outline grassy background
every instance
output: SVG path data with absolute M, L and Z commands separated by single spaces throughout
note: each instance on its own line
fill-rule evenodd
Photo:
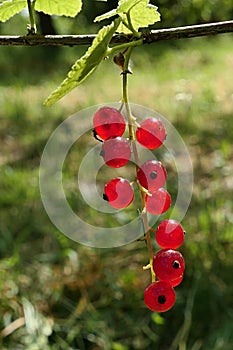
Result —
M 155 314 L 146 309 L 143 302 L 143 292 L 149 281 L 149 274 L 142 271 L 142 266 L 147 263 L 147 251 L 143 243 L 138 242 L 114 249 L 91 249 L 70 241 L 52 225 L 42 205 L 38 185 L 38 171 L 41 154 L 51 132 L 66 118 L 77 111 L 96 104 L 119 101 L 121 97 L 121 80 L 118 69 L 110 61 L 105 61 L 95 74 L 77 89 L 51 108 L 44 108 L 43 101 L 61 81 L 71 65 L 84 49 L 72 48 L 55 49 L 43 48 L 0 48 L 0 100 L 1 104 L 0 117 L 0 230 L 1 234 L 0 255 L 0 345 L 2 349 L 56 349 L 129 350 L 133 349 L 186 350 L 232 350 L 233 298 L 232 268 L 233 238 L 232 178 L 233 164 L 233 98 L 232 71 L 233 57 L 232 34 L 219 37 L 194 39 L 173 43 L 155 44 L 135 50 L 132 64 L 134 73 L 130 80 L 130 101 L 158 111 L 172 122 L 184 140 L 191 154 L 194 170 L 194 187 L 192 200 L 183 224 L 187 232 L 186 241 L 181 250 L 186 260 L 186 272 L 184 281 L 177 289 L 177 301 L 173 309 L 164 314 Z M 76 166 L 81 160 L 81 155 L 76 148 L 69 156 L 65 170 L 67 179 L 67 196 L 74 207 L 80 205 L 74 178 Z M 83 142 L 83 149 L 94 141 L 87 138 Z M 168 177 L 174 175 L 169 168 Z M 26 321 L 26 326 L 22 319 L 23 315 Z

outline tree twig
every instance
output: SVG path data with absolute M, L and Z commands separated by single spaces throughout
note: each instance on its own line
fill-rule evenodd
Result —
M 229 21 L 211 23 L 187 26 L 155 30 L 143 34 L 144 39 L 144 43 L 152 43 L 162 41 L 182 39 L 203 36 L 208 36 L 220 34 L 233 32 L 233 20 Z M 95 34 L 87 35 L 42 35 L 32 34 L 34 35 L 16 36 L 0 36 L 0 46 L 73 46 L 90 45 L 96 36 Z M 132 35 L 117 34 L 113 36 L 111 44 L 127 43 L 133 39 Z

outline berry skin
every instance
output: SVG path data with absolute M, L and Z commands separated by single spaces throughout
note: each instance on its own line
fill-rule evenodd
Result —
M 160 281 L 164 281 L 172 285 L 177 283 L 179 280 L 183 275 L 185 267 L 185 263 L 183 257 L 181 253 L 175 250 L 169 249 L 163 249 L 165 250 L 161 250 L 154 256 L 153 261 L 153 269 L 157 277 Z
M 169 281 L 169 283 L 173 288 L 179 285 L 183 280 L 184 275 L 181 275 L 181 276 L 173 280 Z
M 141 165 L 137 172 L 138 182 L 139 180 L 140 185 L 149 190 L 149 191 L 153 191 L 157 190 L 162 187 L 163 187 L 166 181 L 166 171 L 164 167 L 162 166 L 161 162 L 159 162 L 155 160 L 148 160 Z
M 146 199 L 146 210 L 150 213 L 154 215 L 159 215 L 167 211 L 169 208 L 171 204 L 171 198 L 169 194 L 164 188 L 161 188 L 151 193 L 151 196 L 147 195 L 146 196 L 145 201 Z
M 143 146 L 149 149 L 155 149 L 161 146 L 163 143 L 166 137 L 166 131 L 164 126 L 162 122 L 159 120 L 155 118 L 147 118 L 141 123 L 140 127 L 137 128 L 136 133 L 136 138 L 139 143 Z
M 159 246 L 164 249 L 168 248 L 175 249 L 179 247 L 183 244 L 184 238 L 184 231 L 181 225 L 176 221 L 172 219 L 168 219 L 170 220 L 165 220 L 160 223 L 157 229 L 155 234 L 156 236 L 156 240 Z
M 154 282 L 147 287 L 144 293 L 144 301 L 147 307 L 151 310 L 155 312 L 163 312 L 167 311 L 172 308 L 175 302 L 176 298 L 176 294 L 172 286 L 167 283 L 162 281 L 157 281 L 159 282 Z
M 93 118 L 94 129 L 96 134 L 101 138 L 104 140 L 115 137 L 122 136 L 125 130 L 126 126 L 126 124 L 124 118 L 120 112 L 116 109 L 111 107 L 101 107 L 95 114 Z
M 112 138 L 107 140 L 103 142 L 102 147 L 101 154 L 106 164 L 111 167 L 116 168 L 122 167 L 128 163 L 131 157 L 131 150 L 130 145 L 128 141 L 122 137 L 115 137 L 117 138 Z
M 134 198 L 134 192 L 132 187 L 129 181 L 125 179 L 121 178 L 115 178 L 111 180 L 105 185 L 104 191 L 103 198 L 108 201 L 111 206 L 118 209 L 124 208 L 130 205 Z

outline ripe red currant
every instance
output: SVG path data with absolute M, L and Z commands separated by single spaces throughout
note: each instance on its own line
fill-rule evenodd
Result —
M 173 285 L 172 280 L 176 283 L 179 278 L 183 275 L 185 267 L 185 263 L 183 257 L 181 253 L 175 250 L 169 249 L 163 249 L 165 250 L 161 250 L 154 256 L 153 261 L 153 269 L 155 273 L 160 281 L 165 281 L 170 284 Z
M 124 208 L 130 205 L 134 198 L 134 192 L 132 187 L 129 181 L 125 179 L 121 178 L 115 178 L 111 180 L 105 185 L 104 191 L 103 198 L 108 201 L 111 206 L 118 209 L 123 208 Z
M 165 249 L 166 248 L 170 248 L 175 249 L 182 245 L 182 244 L 184 240 L 184 231 L 181 225 L 176 221 L 172 219 L 168 219 L 170 220 L 165 220 L 160 223 L 156 231 L 156 240 L 159 246 Z
M 115 137 L 122 136 L 125 130 L 126 126 L 126 124 L 124 118 L 120 112 L 116 109 L 111 107 L 101 107 L 95 114 L 93 118 L 94 129 L 97 135 L 104 140 Z
M 147 287 L 144 293 L 144 301 L 147 307 L 151 310 L 155 312 L 163 312 L 167 311 L 172 308 L 175 302 L 176 298 L 176 294 L 172 286 L 167 283 L 162 281 L 157 281 L 159 282 L 154 282 Z
M 166 181 L 166 171 L 164 167 L 162 166 L 161 162 L 159 162 L 155 160 L 148 160 L 141 165 L 137 172 L 137 174 L 138 180 L 141 185 L 142 186 L 150 191 L 154 191 L 164 186 L 164 185 Z
M 169 208 L 171 204 L 171 198 L 169 194 L 164 188 L 161 188 L 151 193 L 151 195 L 146 195 L 146 199 L 145 197 L 146 203 L 146 210 L 150 213 L 154 215 L 159 215 L 167 211 Z
M 131 155 L 131 150 L 130 145 L 128 141 L 122 137 L 115 137 L 117 138 L 112 138 L 107 140 L 103 142 L 102 147 L 101 153 L 100 153 L 103 157 L 104 160 L 107 165 L 114 168 L 118 168 L 123 166 L 127 164 L 129 162 Z
M 169 284 L 173 287 L 175 287 L 179 285 L 183 280 L 184 275 L 181 275 L 181 276 L 173 280 L 169 281 Z
M 162 122 L 159 120 L 155 118 L 147 118 L 141 123 L 140 127 L 137 128 L 136 133 L 136 138 L 139 143 L 143 146 L 149 149 L 155 149 L 161 146 L 165 139 L 166 135 L 166 131 L 164 126 Z

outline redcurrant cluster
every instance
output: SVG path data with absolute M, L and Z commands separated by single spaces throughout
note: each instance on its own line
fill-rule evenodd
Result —
M 114 168 L 119 168 L 124 166 L 130 161 L 131 155 L 131 147 L 129 141 L 121 136 L 125 133 L 126 123 L 124 117 L 117 109 L 109 107 L 101 107 L 95 114 L 93 120 L 95 136 L 102 139 L 102 149 L 100 154 L 103 158 L 106 164 L 107 165 Z M 132 185 L 129 181 L 123 178 L 118 177 L 111 180 L 105 185 L 103 198 L 108 201 L 111 206 L 118 209 L 127 207 L 131 204 L 134 198 L 134 193 Z
M 164 312 L 169 310 L 174 305 L 176 298 L 176 294 L 173 288 L 177 286 L 182 282 L 185 267 L 185 263 L 182 255 L 176 248 L 180 247 L 184 240 L 184 231 L 181 225 L 177 221 L 170 219 L 161 222 L 155 232 L 156 243 L 162 248 L 153 258 L 153 271 L 157 277 L 157 281 L 150 284 L 145 291 L 144 298 L 145 303 L 150 310 L 157 312 Z
M 174 287 L 182 282 L 184 270 L 184 260 L 180 252 L 176 250 L 183 242 L 184 238 L 184 231 L 181 225 L 174 220 L 169 219 L 161 222 L 156 231 L 156 242 L 162 249 L 154 256 L 150 265 L 152 275 L 158 277 L 146 289 L 144 295 L 144 301 L 148 308 L 157 312 L 163 312 L 168 310 L 174 305 L 176 297 Z M 134 201 L 134 191 L 133 187 L 136 182 L 139 186 L 144 204 L 143 212 L 158 215 L 165 213 L 169 208 L 171 204 L 171 197 L 164 187 L 167 175 L 166 171 L 161 162 L 154 160 L 148 160 L 141 164 L 136 164 L 136 179 L 131 183 L 126 179 L 119 177 L 114 178 L 105 184 L 103 197 L 114 208 L 120 209 L 128 207 Z M 103 158 L 106 165 L 115 168 L 119 168 L 125 166 L 131 159 L 131 141 L 123 137 L 126 127 L 126 122 L 120 111 L 111 107 L 101 107 L 95 114 L 93 120 L 95 137 L 102 142 L 102 149 L 100 154 Z M 135 140 L 145 148 L 152 150 L 156 149 L 162 145 L 166 137 L 166 131 L 162 122 L 155 118 L 146 118 L 140 125 L 135 122 Z M 147 238 L 151 230 L 146 219 L 146 231 Z M 135 146 L 134 148 L 134 159 L 135 157 Z
M 125 166 L 131 160 L 131 146 L 129 141 L 121 135 L 125 133 L 126 123 L 124 117 L 118 110 L 110 107 L 101 107 L 95 114 L 93 120 L 95 135 L 103 140 L 101 154 L 107 166 L 118 168 Z M 160 162 L 153 160 L 149 160 L 137 167 L 137 179 L 141 187 L 145 189 L 148 193 L 145 200 L 146 204 L 146 209 L 150 214 L 158 215 L 167 211 L 171 203 L 171 199 L 169 194 L 163 187 L 166 181 L 166 171 Z M 104 199 L 108 201 L 111 206 L 118 209 L 127 207 L 131 204 L 134 198 L 134 193 L 132 183 L 125 179 L 121 178 L 114 178 L 105 185 L 104 194 Z M 154 149 L 159 147 L 163 142 L 166 136 L 165 129 L 161 121 L 154 118 L 148 118 L 136 129 L 136 139 L 140 144 L 149 149 Z

